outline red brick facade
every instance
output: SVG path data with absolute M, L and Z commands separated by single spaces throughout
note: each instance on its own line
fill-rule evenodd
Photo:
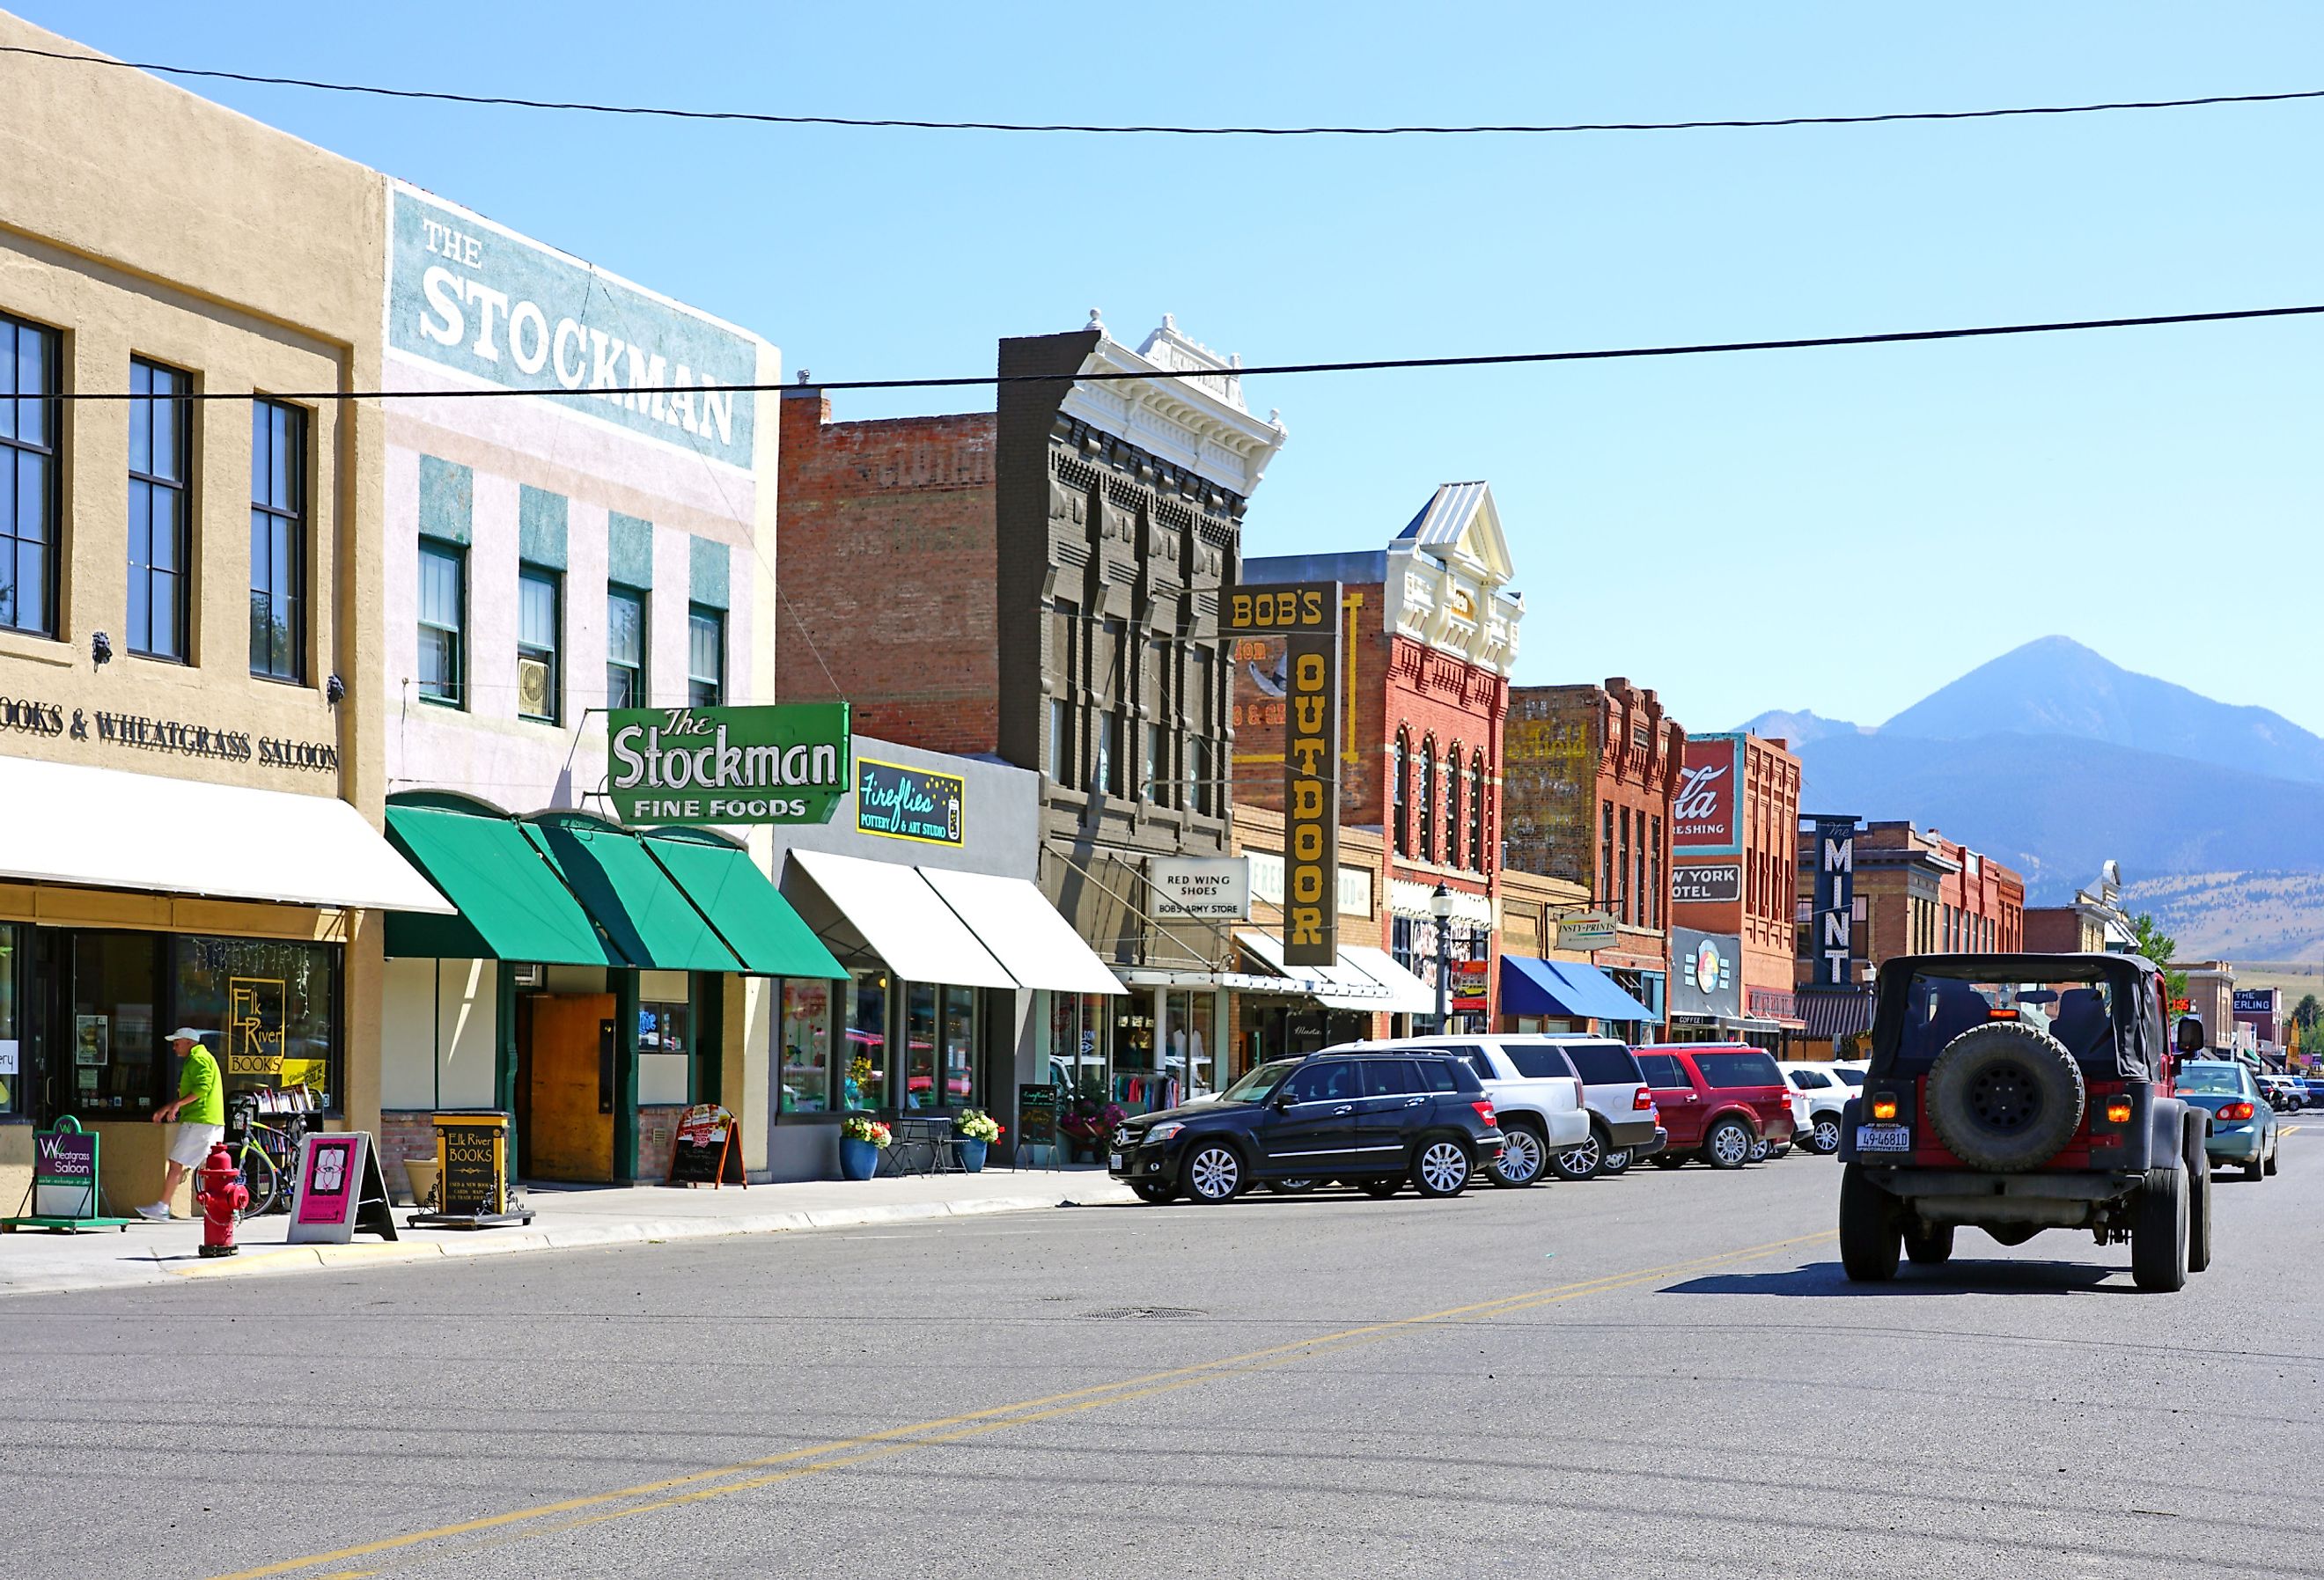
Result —
M 1781 1021 L 1794 1020 L 1795 890 L 1802 762 L 1783 740 L 1746 736 L 1739 810 L 1743 848 L 1739 856 L 1688 857 L 1683 850 L 1677 858 L 1683 866 L 1720 870 L 1730 864 L 1739 868 L 1737 897 L 1732 901 L 1673 901 L 1672 918 L 1678 926 L 1738 937 L 1740 954 L 1740 1007 L 1747 1017 Z

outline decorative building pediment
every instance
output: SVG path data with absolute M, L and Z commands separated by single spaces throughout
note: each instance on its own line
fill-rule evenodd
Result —
M 1083 374 L 1153 374 L 1076 382 L 1062 404 L 1062 412 L 1208 480 L 1240 498 L 1248 498 L 1262 478 L 1267 465 L 1287 439 L 1287 430 L 1272 416 L 1265 421 L 1253 417 L 1243 403 L 1239 358 L 1224 358 L 1180 334 L 1170 314 L 1135 350 L 1112 338 L 1093 310 L 1091 324 L 1102 336 L 1080 370 Z M 1192 373 L 1193 377 L 1161 376 Z
M 1508 677 L 1515 670 L 1523 596 L 1508 588 L 1514 566 L 1489 485 L 1480 481 L 1443 485 L 1388 548 L 1387 615 L 1391 630 Z

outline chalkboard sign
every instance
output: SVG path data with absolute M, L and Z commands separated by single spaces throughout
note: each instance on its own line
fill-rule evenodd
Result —
M 735 1126 L 733 1114 L 718 1104 L 704 1104 L 692 1106 L 681 1116 L 665 1182 L 673 1185 L 713 1184 L 715 1189 L 724 1183 L 734 1183 L 747 1188 L 740 1150 L 735 1145 Z
M 1022 1146 L 1054 1146 L 1057 1143 L 1058 1091 L 1055 1086 L 1043 1085 L 1021 1085 L 1018 1091 L 1018 1145 Z

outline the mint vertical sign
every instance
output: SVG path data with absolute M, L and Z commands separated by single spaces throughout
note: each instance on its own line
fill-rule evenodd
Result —
M 964 816 L 964 778 L 865 758 L 856 762 L 857 826 L 862 832 L 922 842 L 956 845 L 963 844 Z
M 849 706 L 844 703 L 609 710 L 608 797 L 620 821 L 634 825 L 818 824 L 826 822 L 849 785 L 852 739 Z

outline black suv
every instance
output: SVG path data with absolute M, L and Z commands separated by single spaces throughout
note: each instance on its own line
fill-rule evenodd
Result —
M 1204 1204 L 1231 1202 L 1255 1181 L 1296 1191 L 1327 1178 L 1345 1178 L 1378 1198 L 1392 1196 L 1407 1181 L 1424 1197 L 1449 1197 L 1462 1193 L 1476 1167 L 1492 1163 L 1504 1143 L 1492 1107 L 1476 1074 L 1462 1059 L 1417 1052 L 1317 1055 L 1262 1064 L 1212 1099 L 1126 1120 L 1111 1137 L 1110 1171 L 1149 1204 L 1164 1204 L 1181 1193 Z
M 1852 1280 L 1893 1279 L 1901 1251 L 1921 1264 L 1948 1261 L 1958 1225 L 1977 1226 L 2005 1245 L 2020 1244 L 2045 1227 L 2089 1230 L 2100 1245 L 2129 1241 L 2134 1280 L 2141 1289 L 2175 1290 L 2210 1260 L 2210 1182 L 2203 1112 L 2172 1095 L 2166 990 L 2159 969 L 2143 957 L 2114 955 L 1951 955 L 1896 957 L 1878 971 L 1870 1065 L 1861 1093 L 1843 1109 L 1839 1231 L 1843 1267 Z M 2202 1046 L 2202 1024 L 2190 1017 L 2179 1023 L 2180 1047 Z

